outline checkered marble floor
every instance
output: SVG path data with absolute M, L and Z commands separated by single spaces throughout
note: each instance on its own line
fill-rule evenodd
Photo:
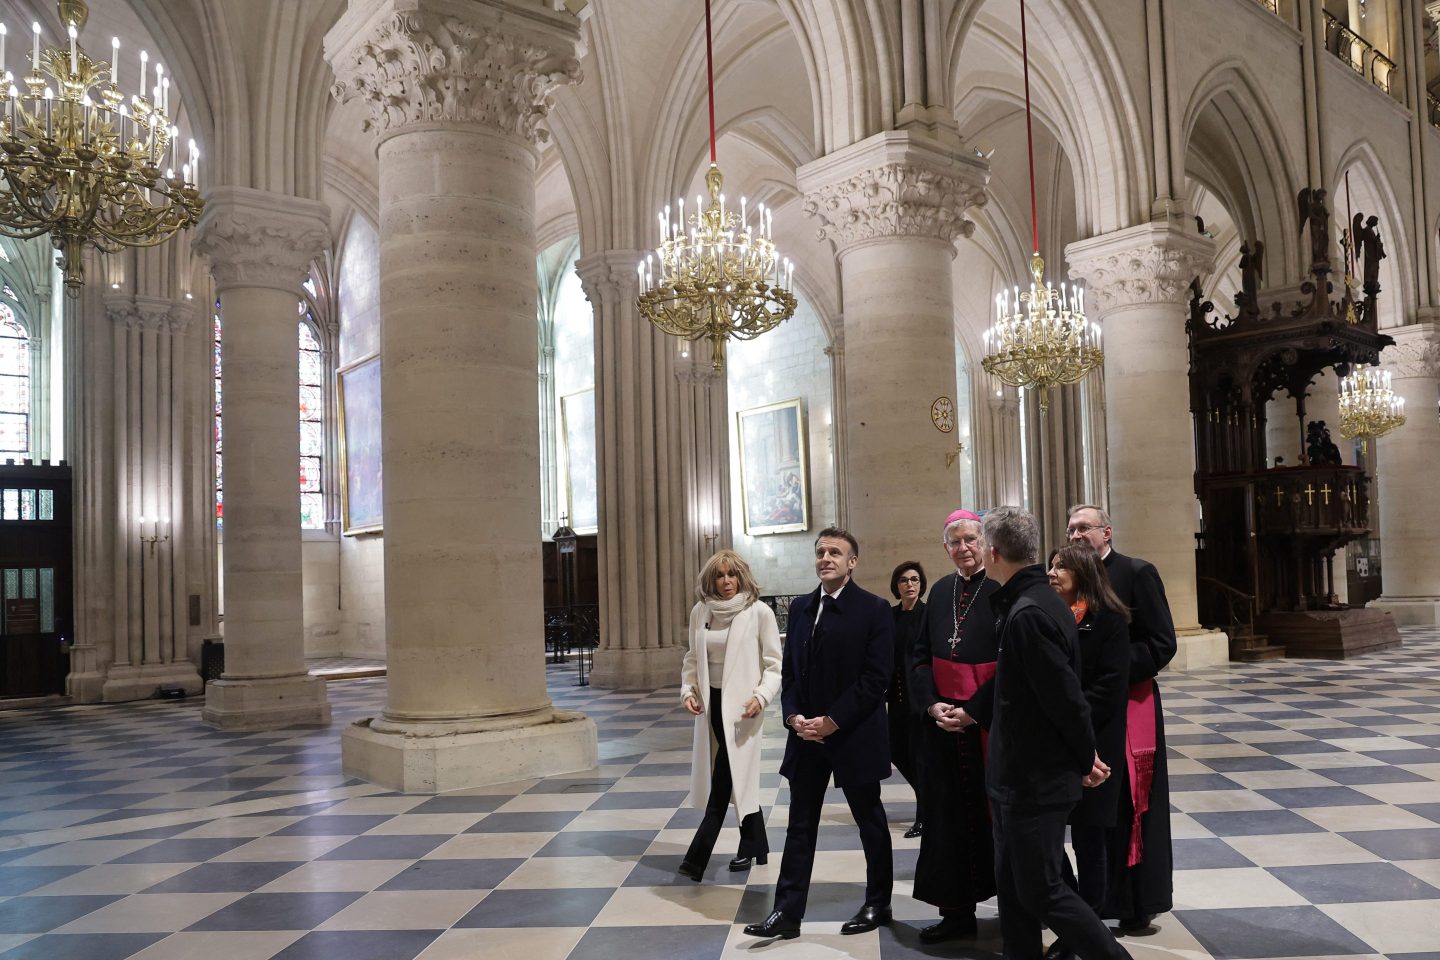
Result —
M 783 732 L 772 713 L 767 725 L 762 791 L 774 853 L 768 865 L 734 876 L 723 869 L 738 837 L 733 824 L 723 833 L 706 882 L 697 885 L 674 874 L 699 814 L 679 807 L 687 790 L 691 722 L 675 704 L 674 691 L 610 691 L 575 687 L 573 664 L 549 667 L 553 700 L 594 716 L 601 735 L 601 767 L 581 774 L 419 797 L 386 792 L 340 773 L 338 733 L 349 721 L 375 713 L 383 698 L 384 679 L 331 683 L 331 728 L 225 735 L 199 723 L 199 701 L 37 709 L 0 714 L 0 960 L 255 960 L 341 957 L 348 960 L 702 960 L 772 952 L 787 960 L 999 956 L 993 904 L 982 905 L 980 939 L 951 947 L 921 947 L 916 933 L 935 913 L 908 897 L 918 845 L 899 836 L 913 816 L 913 796 L 898 776 L 884 787 L 896 848 L 896 922 L 871 934 L 841 938 L 837 929 L 862 901 L 863 857 L 846 807 L 837 793 L 825 809 L 810 909 L 800 940 L 758 946 L 740 928 L 768 912 L 780 857 L 788 793 L 777 774 Z M 1347 662 L 1283 661 L 1164 676 L 1176 860 L 1176 909 L 1150 934 L 1123 941 L 1136 958 L 1383 957 L 1440 960 L 1440 630 L 1406 629 L 1404 648 Z

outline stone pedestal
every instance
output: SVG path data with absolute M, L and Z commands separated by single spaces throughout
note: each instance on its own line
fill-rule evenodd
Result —
M 349 728 L 342 737 L 342 762 L 347 773 L 410 792 L 428 792 L 585 769 L 596 764 L 596 728 L 585 716 L 554 710 L 545 691 L 541 582 L 534 196 L 535 145 L 554 84 L 578 81 L 578 21 L 538 5 L 498 0 L 483 4 L 450 0 L 355 2 L 326 38 L 326 54 L 337 74 L 336 97 L 362 100 L 379 135 L 386 632 L 388 681 L 384 714 Z
M 807 213 L 820 222 L 822 235 L 835 241 L 842 279 L 846 358 L 844 408 L 846 457 L 836 468 L 846 473 L 848 527 L 861 543 L 860 581 L 883 595 L 889 570 L 902 560 L 940 556 L 944 518 L 961 504 L 960 467 L 947 459 L 958 439 L 954 421 L 956 383 L 954 310 L 951 274 L 955 240 L 974 231 L 963 211 L 986 202 L 987 162 L 956 144 L 943 144 L 911 132 L 881 133 L 801 167 L 796 173 Z M 952 413 L 948 420 L 931 419 L 935 401 Z
M 298 461 L 296 306 L 306 269 L 328 240 L 327 209 L 320 203 L 243 188 L 221 187 L 212 192 L 197 232 L 196 249 L 209 259 L 221 303 L 222 333 L 225 514 L 224 552 L 226 670 L 221 679 L 208 685 L 202 719 L 223 729 L 250 730 L 329 722 L 330 713 L 323 682 L 307 675 L 303 646 L 300 517 L 296 473 Z
M 1070 276 L 1086 281 L 1093 315 L 1104 327 L 1109 497 L 1116 549 L 1154 563 L 1161 574 L 1179 637 L 1179 650 L 1171 668 L 1185 669 L 1225 662 L 1229 656 L 1225 634 L 1199 627 L 1196 601 L 1195 534 L 1198 529 L 1198 506 L 1194 493 L 1194 438 L 1188 391 L 1188 347 L 1185 330 L 1188 286 L 1193 277 L 1209 270 L 1214 257 L 1213 243 L 1187 223 L 1149 223 L 1069 245 Z
M 1435 625 L 1440 622 L 1440 530 L 1435 519 L 1440 516 L 1440 487 L 1436 481 L 1436 469 L 1440 464 L 1440 425 L 1436 416 L 1440 379 L 1440 324 L 1429 322 L 1388 330 L 1397 343 L 1382 353 L 1382 365 L 1393 373 L 1392 388 L 1406 403 L 1407 424 L 1373 442 L 1377 458 L 1376 481 L 1378 489 L 1383 595 L 1368 606 L 1391 612 L 1400 625 Z

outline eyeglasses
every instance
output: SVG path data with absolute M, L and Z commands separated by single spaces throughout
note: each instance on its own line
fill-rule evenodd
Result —
M 957 540 L 946 539 L 944 543 L 947 549 L 956 549 L 962 546 L 976 546 L 980 541 L 979 536 L 970 536 Z
M 1067 527 L 1067 533 L 1071 535 L 1078 534 L 1084 534 L 1097 529 L 1102 529 L 1101 525 L 1095 524 L 1078 524 Z
M 921 582 L 920 577 L 912 575 L 913 576 L 900 577 L 897 582 L 901 584 L 905 584 L 909 583 L 918 584 Z

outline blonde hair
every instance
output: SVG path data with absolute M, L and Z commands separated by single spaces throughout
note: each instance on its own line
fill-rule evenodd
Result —
M 735 551 L 728 549 L 722 549 L 713 554 L 702 567 L 696 582 L 696 594 L 702 600 L 716 600 L 721 599 L 715 589 L 715 581 L 721 572 L 727 570 L 734 574 L 738 581 L 738 594 L 747 594 L 757 601 L 760 596 L 760 587 L 746 561 Z

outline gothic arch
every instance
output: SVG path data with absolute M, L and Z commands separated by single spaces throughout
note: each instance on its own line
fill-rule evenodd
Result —
M 1297 279 L 1304 267 L 1300 262 L 1297 222 L 1294 199 L 1299 190 L 1291 170 L 1295 169 L 1277 117 L 1247 65 L 1234 58 L 1217 64 L 1200 79 L 1180 117 L 1180 132 L 1186 175 L 1195 177 L 1225 205 L 1244 240 L 1261 239 L 1266 245 L 1265 282 L 1270 285 Z
M 1413 321 L 1414 316 L 1407 316 L 1407 307 L 1415 303 L 1417 291 L 1412 253 L 1414 249 L 1400 205 L 1378 157 L 1368 142 L 1357 140 L 1341 153 L 1329 191 L 1330 208 L 1335 224 L 1331 235 L 1337 238 L 1350 226 L 1347 205 L 1352 212 L 1378 216 L 1386 258 L 1380 265 L 1380 282 L 1383 293 L 1379 300 L 1379 324 L 1384 329 Z M 1347 198 L 1347 173 L 1350 190 Z

